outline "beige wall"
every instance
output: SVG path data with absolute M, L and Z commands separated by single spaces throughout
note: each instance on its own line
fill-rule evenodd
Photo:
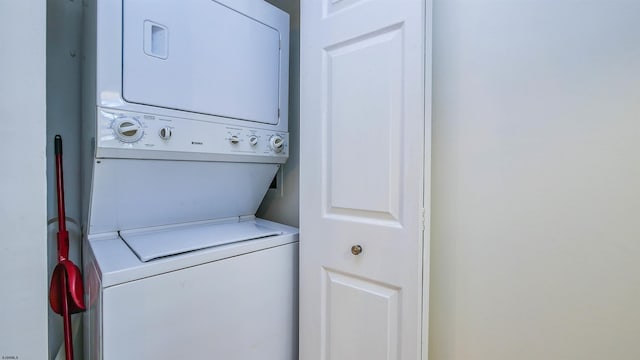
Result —
M 18 1 L 0 0 L 0 123 L 2 127 L 0 146 L 0 311 L 0 358 L 18 358 L 22 360 L 47 359 L 47 320 L 48 298 L 46 209 L 45 146 L 46 116 L 45 94 L 46 74 L 46 0 Z
M 605 0 L 436 0 L 434 12 L 433 210 L 430 360 L 640 360 L 640 1 Z
M 65 196 L 66 216 L 72 220 L 67 222 L 70 239 L 70 258 L 76 265 L 81 266 L 80 246 L 81 242 L 80 225 L 81 220 L 80 161 L 80 102 L 81 98 L 80 87 L 80 63 L 83 55 L 81 51 L 82 29 L 82 1 L 51 0 L 47 2 L 47 160 L 48 219 L 57 218 L 57 201 L 55 189 L 55 159 L 53 151 L 53 140 L 56 133 L 63 137 Z M 49 353 L 51 358 L 55 357 L 63 341 L 63 325 L 61 316 L 49 309 Z M 49 279 L 57 261 L 56 233 L 59 225 L 54 221 L 48 225 L 48 259 Z M 82 350 L 80 333 L 74 334 L 74 348 Z M 72 316 L 76 322 L 83 314 L 76 314 Z M 80 357 L 80 351 L 76 351 L 75 358 Z

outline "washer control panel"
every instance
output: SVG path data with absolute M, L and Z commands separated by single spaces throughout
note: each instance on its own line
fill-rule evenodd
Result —
M 98 109 L 97 157 L 128 157 L 124 150 L 140 150 L 164 152 L 165 155 L 154 156 L 151 152 L 149 158 L 171 158 L 190 159 L 189 154 L 200 154 L 196 160 L 203 159 L 203 154 L 229 156 L 244 155 L 263 158 L 269 162 L 284 162 L 288 156 L 288 133 L 248 127 L 241 127 L 195 120 L 112 110 Z M 140 158 L 146 156 L 135 153 L 132 157 Z M 182 153 L 182 155 L 171 155 L 166 152 Z M 265 158 L 277 158 L 269 161 Z

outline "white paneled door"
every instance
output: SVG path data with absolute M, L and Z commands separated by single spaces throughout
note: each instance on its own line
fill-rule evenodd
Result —
M 423 325 L 423 299 L 427 292 L 423 283 L 425 211 L 425 161 L 429 156 L 425 132 L 425 100 L 430 84 L 425 58 L 427 30 L 430 26 L 429 2 L 422 0 L 314 0 L 301 2 L 301 80 L 300 303 L 300 360 L 416 360 L 422 357 Z

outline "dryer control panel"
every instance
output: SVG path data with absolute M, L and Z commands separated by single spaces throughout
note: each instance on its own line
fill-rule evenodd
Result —
M 124 158 L 147 159 L 231 161 L 252 162 L 284 163 L 288 157 L 289 149 L 289 133 L 248 127 L 242 127 L 203 121 L 99 108 L 96 149 L 96 158 Z

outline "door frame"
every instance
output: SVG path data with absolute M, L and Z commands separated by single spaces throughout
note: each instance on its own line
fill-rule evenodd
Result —
M 422 281 L 422 360 L 428 360 L 429 356 L 429 318 L 430 296 L 430 266 L 431 244 L 431 174 L 432 144 L 432 69 L 433 59 L 432 55 L 433 25 L 433 0 L 425 0 L 424 17 L 424 68 L 424 130 L 423 169 L 423 222 L 424 226 L 422 244 L 423 255 L 422 264 L 423 268 Z

